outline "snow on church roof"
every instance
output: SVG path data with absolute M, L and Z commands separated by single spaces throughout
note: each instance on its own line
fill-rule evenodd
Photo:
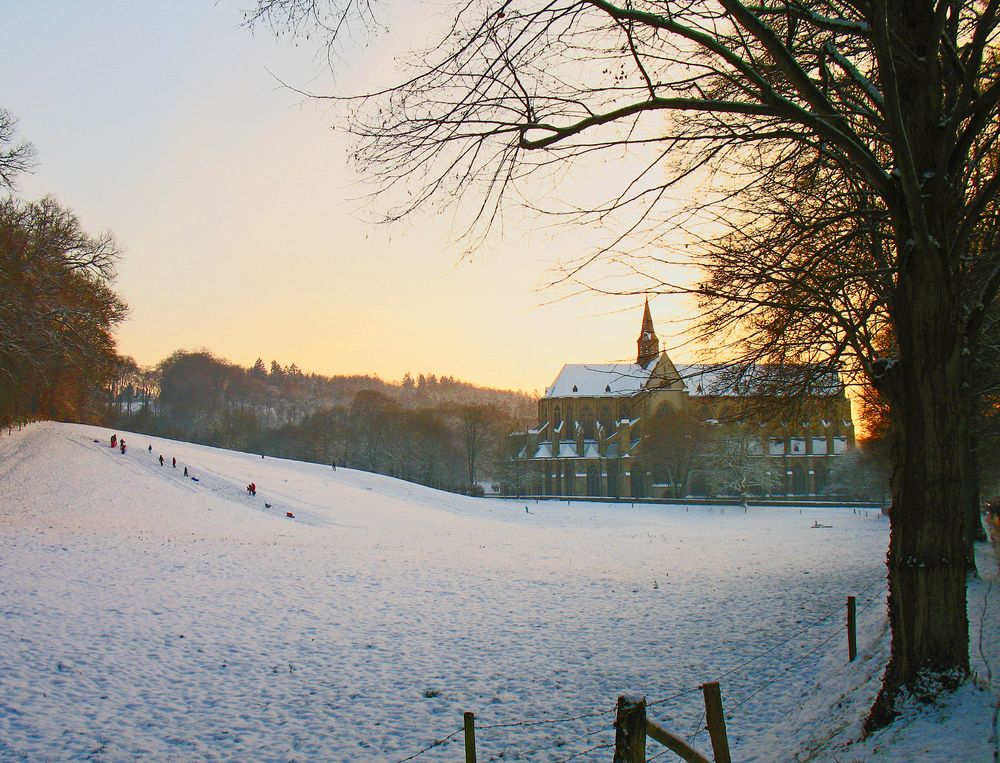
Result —
M 689 395 L 694 396 L 700 396 L 722 394 L 732 394 L 732 387 L 720 379 L 722 367 L 713 365 L 674 365 Z
M 821 396 L 840 395 L 843 391 L 843 385 L 837 372 L 818 366 L 801 365 L 782 367 L 764 364 L 743 367 L 723 364 L 703 364 L 679 365 L 675 367 L 690 396 L 744 396 L 756 394 L 796 394 L 805 389 L 809 394 Z
M 764 364 L 745 366 L 726 364 L 676 364 L 675 367 L 688 394 L 693 397 L 714 396 L 738 397 L 759 394 L 769 395 L 800 394 L 803 389 L 809 394 L 821 396 L 841 395 L 844 388 L 837 372 L 816 365 L 780 366 Z M 566 364 L 551 386 L 546 389 L 545 398 L 577 397 L 627 397 L 637 394 L 646 387 L 657 364 L 654 360 L 646 366 L 625 363 L 611 364 Z
M 551 386 L 546 389 L 545 396 L 550 398 L 561 397 L 630 396 L 640 391 L 648 380 L 654 365 L 650 363 L 647 368 L 637 364 L 568 364 L 564 366 Z

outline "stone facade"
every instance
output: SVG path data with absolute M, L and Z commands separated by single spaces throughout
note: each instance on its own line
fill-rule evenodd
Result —
M 751 454 L 768 473 L 771 483 L 759 492 L 771 495 L 809 496 L 822 494 L 829 481 L 832 462 L 855 444 L 849 403 L 840 380 L 830 373 L 819 374 L 804 387 L 813 391 L 784 400 L 773 391 L 776 385 L 764 383 L 776 373 L 774 367 L 760 367 L 740 379 L 735 371 L 717 364 L 675 366 L 665 352 L 660 352 L 647 302 L 639 337 L 636 363 L 566 365 L 538 403 L 538 424 L 526 432 L 514 433 L 515 477 L 506 492 L 550 496 L 661 497 L 672 487 L 657 481 L 657 468 L 644 462 L 643 450 L 651 450 L 650 437 L 664 435 L 650 425 L 666 406 L 720 432 L 737 432 Z M 685 486 L 687 495 L 703 495 L 714 492 L 708 481 L 698 476 Z

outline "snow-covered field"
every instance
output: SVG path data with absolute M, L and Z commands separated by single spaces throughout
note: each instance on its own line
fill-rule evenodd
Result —
M 872 700 L 885 655 L 883 583 L 888 524 L 878 513 L 838 509 L 759 509 L 536 503 L 466 498 L 375 475 L 231 452 L 126 433 L 127 455 L 108 447 L 109 429 L 42 423 L 0 438 L 0 760 L 250 760 L 399 761 L 461 729 L 463 710 L 477 713 L 479 760 L 610 761 L 614 699 L 621 693 L 646 695 L 658 723 L 687 737 L 702 726 L 701 681 L 720 678 L 735 760 L 993 760 L 992 694 L 969 687 L 938 708 L 915 708 L 904 723 L 851 748 L 863 709 Z M 976 634 L 989 591 L 983 654 L 1000 671 L 994 558 L 984 560 L 990 573 L 970 587 L 970 614 Z M 858 595 L 861 658 L 847 668 L 843 605 L 848 594 Z M 420 761 L 463 760 L 460 733 L 413 759 Z M 976 670 L 985 678 L 988 670 L 974 642 Z M 251 480 L 258 485 L 255 499 L 243 490 Z M 693 744 L 711 750 L 704 731 Z

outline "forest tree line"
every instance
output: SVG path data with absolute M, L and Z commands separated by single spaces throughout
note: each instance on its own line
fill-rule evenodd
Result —
M 119 359 L 106 394 L 107 423 L 130 430 L 237 450 L 368 470 L 452 491 L 477 492 L 479 480 L 496 478 L 507 433 L 520 427 L 534 415 L 534 398 L 524 393 L 478 387 L 446 376 L 406 374 L 400 383 L 387 382 L 375 376 L 326 376 L 302 371 L 295 363 L 285 366 L 259 359 L 249 368 L 225 361 L 204 350 L 195 352 L 177 351 L 153 368 L 143 369 L 130 358 Z

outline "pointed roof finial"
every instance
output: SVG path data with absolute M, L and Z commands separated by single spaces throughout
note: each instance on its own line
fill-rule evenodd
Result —
M 652 319 L 649 307 L 648 293 L 645 298 L 644 311 L 642 325 L 642 331 L 644 332 L 648 331 L 652 334 L 654 332 Z
M 645 300 L 644 310 L 641 329 L 637 344 L 638 351 L 637 356 L 637 363 L 644 367 L 659 355 L 659 342 L 655 332 L 649 306 L 649 299 L 647 294 Z

